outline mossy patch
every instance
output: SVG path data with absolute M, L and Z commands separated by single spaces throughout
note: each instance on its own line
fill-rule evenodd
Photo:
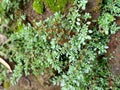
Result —
M 38 14 L 42 14 L 44 11 L 44 4 L 42 0 L 34 0 L 33 4 L 33 8 Z
M 38 14 L 42 14 L 44 12 L 45 8 L 46 7 L 50 8 L 51 11 L 55 12 L 59 11 L 63 12 L 66 8 L 66 5 L 69 3 L 73 3 L 74 0 L 69 0 L 71 1 L 67 0 L 43 0 L 45 1 L 39 0 L 34 0 L 33 4 L 33 8 Z M 45 5 L 46 5 L 46 6 L 45 7 Z
M 45 0 L 45 1 L 47 5 L 51 10 L 55 12 L 58 11 L 64 11 L 65 8 L 67 3 L 67 0 Z

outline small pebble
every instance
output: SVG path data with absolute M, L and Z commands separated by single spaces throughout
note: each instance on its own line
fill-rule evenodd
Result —
M 4 35 L 0 34 L 0 45 L 4 43 L 7 39 L 8 38 Z

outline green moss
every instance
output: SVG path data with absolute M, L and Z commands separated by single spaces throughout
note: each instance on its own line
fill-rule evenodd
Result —
M 68 2 L 72 4 L 73 2 L 74 4 L 74 0 L 68 0 Z
M 67 3 L 67 0 L 45 0 L 45 1 L 47 5 L 51 10 L 55 12 L 58 11 L 64 11 Z
M 46 6 L 47 4 L 47 8 L 48 6 L 51 10 L 51 11 L 55 12 L 59 11 L 63 12 L 65 10 L 67 3 L 72 3 L 75 1 L 73 0 L 43 0 L 45 1 L 39 0 L 34 0 L 33 4 L 33 8 L 38 14 L 42 14 L 44 11 L 44 2 Z
M 38 14 L 42 14 L 44 11 L 44 4 L 42 0 L 34 0 L 33 4 L 33 8 Z

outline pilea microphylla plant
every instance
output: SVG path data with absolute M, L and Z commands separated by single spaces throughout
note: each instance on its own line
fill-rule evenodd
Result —
M 0 33 L 7 35 L 9 39 L 4 44 L 0 45 L 0 51 L 6 55 L 9 62 L 13 62 L 15 66 L 13 70 L 12 76 L 10 78 L 10 83 L 14 84 L 24 75 L 26 76 L 32 74 L 36 76 L 46 74 L 50 75 L 49 81 L 53 84 L 60 84 L 62 90 L 90 90 L 88 89 L 97 90 L 105 90 L 110 89 L 109 85 L 109 81 L 108 77 L 112 75 L 109 69 L 107 62 L 108 62 L 107 57 L 105 57 L 108 48 L 107 44 L 109 40 L 110 35 L 113 34 L 120 29 L 114 21 L 115 20 L 115 16 L 119 16 L 119 12 L 120 8 L 116 6 L 117 10 L 116 12 L 113 8 L 115 7 L 109 7 L 109 3 L 105 0 L 105 5 L 102 6 L 103 10 L 97 21 L 97 25 L 90 29 L 88 28 L 92 22 L 88 20 L 92 18 L 90 13 L 85 12 L 86 6 L 89 0 L 74 0 L 73 6 L 69 10 L 66 16 L 60 12 L 55 11 L 54 15 L 44 20 L 35 23 L 38 28 L 34 28 L 30 23 L 22 23 L 25 19 L 24 15 L 21 15 L 21 17 L 17 18 L 16 31 L 12 31 L 10 27 L 7 27 L 5 32 L 3 29 L 5 28 L 0 28 Z M 9 25 L 10 19 L 14 19 L 13 14 L 10 14 L 10 17 L 8 18 L 3 17 L 7 11 L 5 13 L 5 9 L 8 8 L 8 11 L 11 10 L 11 7 L 4 6 L 4 8 L 0 6 L 0 11 L 2 11 L 1 16 L 6 20 L 0 23 L 1 25 L 5 23 L 5 24 Z M 6 78 L 7 69 L 0 63 L 0 81 L 4 81 Z M 18 7 L 15 3 L 20 4 L 15 0 L 13 4 L 10 0 L 6 0 L 8 1 L 3 0 L 3 2 L 7 4 L 8 2 L 14 6 Z M 114 87 L 116 90 L 120 88 L 116 86 L 120 83 L 114 83 Z M 40 10 L 39 14 L 42 14 L 43 11 L 38 8 L 36 8 Z M 120 1 L 111 1 L 111 2 L 116 3 Z M 36 7 L 33 2 L 33 10 L 35 6 Z M 38 3 L 42 4 L 42 1 Z M 111 13 L 107 12 L 111 10 Z M 2 58 L 4 55 L 0 55 Z M 16 8 L 13 9 L 16 10 Z

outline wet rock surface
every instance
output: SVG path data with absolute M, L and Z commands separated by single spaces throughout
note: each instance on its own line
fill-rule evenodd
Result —
M 112 73 L 116 75 L 120 75 L 120 31 L 117 32 L 117 33 L 111 36 L 110 41 L 108 45 L 109 47 L 108 51 L 109 61 L 109 65 L 110 63 Z

